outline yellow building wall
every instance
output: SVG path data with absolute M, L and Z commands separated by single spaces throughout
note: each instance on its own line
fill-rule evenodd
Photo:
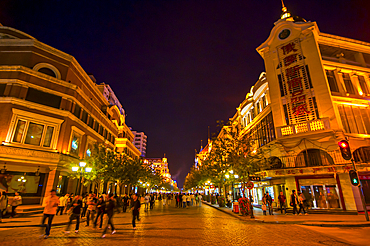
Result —
M 342 174 L 337 174 L 339 178 L 343 195 L 344 203 L 345 201 L 346 210 L 357 210 L 355 199 L 348 173 L 340 173 Z M 360 197 L 357 198 L 360 199 Z

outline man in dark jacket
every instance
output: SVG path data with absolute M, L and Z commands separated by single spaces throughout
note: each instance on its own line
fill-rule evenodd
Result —
M 99 227 L 101 230 L 103 222 L 103 218 L 105 211 L 105 207 L 106 205 L 104 200 L 102 196 L 100 196 L 96 206 L 97 213 L 97 217 L 95 219 L 94 224 L 94 228 L 96 228 L 97 222 L 100 217 L 100 225 Z
M 132 213 L 132 223 L 134 231 L 136 228 L 136 223 L 135 225 L 136 218 L 139 222 L 139 212 L 141 204 L 140 203 L 136 194 L 134 194 L 131 203 L 131 208 L 130 206 Z
M 123 205 L 123 212 L 126 212 L 128 204 L 128 199 L 129 199 L 127 195 L 128 194 L 125 194 L 122 199 Z
M 266 200 L 268 207 L 269 211 L 269 215 L 273 215 L 272 199 L 272 198 L 269 194 L 269 192 L 266 192 Z
M 70 233 L 69 229 L 71 224 L 74 219 L 76 219 L 76 222 L 75 233 L 78 233 L 80 221 L 80 217 L 82 205 L 82 201 L 79 195 L 76 195 L 74 200 L 72 202 L 70 210 L 72 210 L 72 214 L 70 216 L 69 221 L 66 228 L 65 233 Z
M 284 194 L 283 195 L 283 191 L 280 191 L 280 193 L 278 197 L 280 207 L 281 213 L 282 215 L 283 213 L 283 207 L 286 215 L 286 209 L 287 211 L 286 204 L 286 198 Z
M 294 207 L 293 208 L 293 214 L 296 215 L 297 215 L 297 206 L 299 203 L 298 197 L 295 190 L 292 190 L 291 199 L 290 206 Z
M 113 199 L 113 194 L 109 194 L 107 197 L 106 208 L 106 213 L 108 217 L 108 222 L 104 229 L 103 233 L 102 238 L 105 238 L 106 237 L 106 233 L 109 225 L 110 225 L 112 231 L 112 235 L 116 233 L 116 231 L 113 224 L 113 218 L 112 218 L 114 214 L 114 209 L 116 206 L 116 202 L 114 198 Z

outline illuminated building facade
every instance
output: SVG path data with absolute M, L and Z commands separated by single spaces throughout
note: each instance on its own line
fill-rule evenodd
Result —
M 270 168 L 259 173 L 264 181 L 255 182 L 254 200 L 260 202 L 264 192 L 269 191 L 276 202 L 280 190 L 284 192 L 288 198 L 292 190 L 302 191 L 312 209 L 334 209 L 352 211 L 364 211 L 357 188 L 351 185 L 348 173 L 352 166 L 351 162 L 343 159 L 338 148 L 338 142 L 343 139 L 348 139 L 363 187 L 366 203 L 370 206 L 370 112 L 369 108 L 370 90 L 370 43 L 350 39 L 320 32 L 315 22 L 308 22 L 297 16 L 292 16 L 285 8 L 280 20 L 276 22 L 267 40 L 256 49 L 264 60 L 266 73 L 262 73 L 259 79 L 241 104 L 232 120 L 240 127 L 241 136 L 248 135 L 254 140 L 255 148 L 269 149 L 265 159 Z
M 172 184 L 173 182 L 169 169 L 167 159 L 168 158 L 164 157 L 162 158 L 147 158 L 145 159 L 145 163 L 149 165 L 156 174 L 160 174 L 163 178 L 165 183 L 166 182 Z
M 139 156 L 140 152 L 133 146 L 132 141 L 134 136 L 125 124 L 125 114 L 117 99 L 112 97 L 112 92 L 109 86 L 104 84 L 98 86 L 93 76 L 89 76 L 83 69 L 74 57 L 41 42 L 33 37 L 18 30 L 0 25 L 0 143 L 0 190 L 7 190 L 11 195 L 16 191 L 22 192 L 23 204 L 39 203 L 46 191 L 57 188 L 58 193 L 76 192 L 77 180 L 68 179 L 71 164 L 77 164 L 82 160 L 91 155 L 95 143 L 104 143 L 108 148 L 124 151 L 133 156 Z M 104 92 L 108 89 L 108 97 Z M 18 181 L 22 176 L 24 181 Z

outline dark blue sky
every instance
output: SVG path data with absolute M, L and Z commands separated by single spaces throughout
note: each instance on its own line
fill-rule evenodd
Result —
M 234 114 L 236 108 L 264 69 L 263 60 L 255 50 L 268 36 L 274 22 L 279 18 L 281 11 L 281 0 L 157 0 L 137 1 L 129 0 L 105 1 L 19 0 L 0 0 L 0 22 L 5 26 L 9 26 L 27 33 L 41 41 L 74 56 L 86 72 L 94 74 L 98 81 L 110 84 L 127 112 L 127 124 L 135 130 L 144 131 L 148 136 L 147 157 L 163 157 L 163 152 L 167 154 L 171 174 L 181 185 L 194 160 L 194 148 L 199 150 L 201 138 L 205 142 L 207 138 L 207 127 L 211 125 L 211 130 L 215 129 L 215 121 L 221 119 L 226 120 Z M 369 13 L 370 1 L 364 0 L 285 0 L 285 4 L 292 13 L 318 23 L 320 31 L 370 42 L 369 24 L 370 20 Z

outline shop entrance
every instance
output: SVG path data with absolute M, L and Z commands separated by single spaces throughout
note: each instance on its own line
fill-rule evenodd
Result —
M 336 185 L 307 185 L 305 186 L 301 186 L 301 191 L 304 195 L 306 199 L 306 205 L 309 207 L 317 209 L 336 209 L 341 208 L 339 200 L 338 190 Z

